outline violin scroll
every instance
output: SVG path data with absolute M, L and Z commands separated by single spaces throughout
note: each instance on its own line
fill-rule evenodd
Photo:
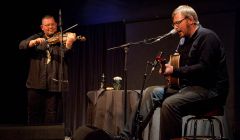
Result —
M 82 41 L 82 42 L 86 41 L 86 40 L 85 36 L 83 36 L 79 35 L 78 37 L 77 35 L 77 40 Z

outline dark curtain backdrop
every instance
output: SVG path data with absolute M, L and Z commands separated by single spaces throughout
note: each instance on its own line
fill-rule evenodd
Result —
M 66 95 L 67 115 L 68 127 L 74 129 L 85 123 L 86 117 L 86 91 L 98 89 L 100 85 L 101 74 L 105 73 L 107 80 L 107 84 L 110 86 L 112 82 L 112 77 L 118 75 L 123 76 L 124 52 L 122 48 L 111 51 L 105 50 L 125 43 L 125 35 L 126 29 L 124 23 L 119 22 L 109 23 L 109 22 L 125 20 L 144 19 L 150 17 L 170 17 L 171 10 L 179 4 L 188 4 L 195 7 L 200 16 L 216 13 L 224 13 L 235 12 L 237 14 L 229 17 L 235 17 L 233 21 L 221 15 L 219 19 L 215 21 L 215 17 L 204 18 L 200 21 L 209 21 L 208 27 L 216 28 L 227 44 L 234 46 L 229 54 L 230 58 L 229 65 L 234 65 L 233 69 L 230 74 L 233 80 L 232 84 L 233 88 L 232 93 L 228 101 L 231 105 L 227 109 L 231 124 L 229 131 L 238 140 L 240 133 L 240 105 L 239 66 L 240 62 L 239 55 L 240 50 L 239 29 L 240 11 L 239 5 L 236 0 L 206 1 L 208 0 L 198 1 L 167 1 L 163 3 L 157 0 L 143 1 L 137 1 L 109 0 L 99 1 L 95 0 L 85 1 L 67 1 L 61 2 L 53 0 L 41 5 L 39 9 L 34 2 L 32 6 L 14 8 L 14 12 L 8 12 L 3 14 L 4 26 L 7 30 L 3 35 L 1 47 L 1 75 L 1 89 L 0 108 L 1 112 L 0 119 L 0 124 L 21 124 L 26 121 L 26 106 L 27 98 L 25 90 L 25 83 L 27 72 L 27 66 L 24 54 L 19 53 L 18 46 L 20 41 L 31 34 L 39 31 L 40 18 L 42 14 L 51 11 L 57 15 L 59 10 L 62 6 L 63 21 L 65 28 L 77 23 L 81 23 L 88 26 L 77 27 L 78 33 L 75 27 L 72 31 L 80 34 L 86 36 L 87 40 L 86 42 L 77 43 L 73 50 L 73 55 L 70 62 L 70 93 Z M 168 29 L 157 32 L 154 36 L 164 33 L 170 30 Z M 229 26 L 234 26 L 234 32 L 229 32 Z M 16 4 L 24 5 L 24 1 L 20 1 Z M 128 70 L 130 73 L 130 63 L 128 63 Z M 148 60 L 153 60 L 154 55 Z M 130 85 L 130 75 L 128 81 Z M 12 2 L 9 3 L 11 8 Z M 100 23 L 108 23 L 106 24 L 98 24 Z M 129 55 L 129 61 L 131 56 Z
M 86 93 L 91 90 L 95 90 L 99 89 L 101 80 L 101 75 L 104 73 L 106 77 L 106 86 L 112 86 L 112 78 L 117 75 L 123 77 L 124 68 L 123 70 L 124 62 L 124 49 L 120 48 L 109 51 L 106 49 L 119 46 L 125 42 L 125 24 L 122 22 L 115 22 L 113 23 L 102 24 L 96 25 L 92 25 L 80 27 L 78 33 L 82 33 L 86 38 L 86 42 L 76 43 L 73 49 L 73 54 L 70 60 L 69 70 L 70 92 L 66 96 L 66 128 L 74 131 L 80 126 L 85 124 L 86 118 L 86 114 L 87 102 Z
M 235 93 L 231 99 L 231 102 L 233 102 L 232 112 L 234 112 L 234 118 L 232 122 L 234 124 L 233 127 L 233 132 L 234 138 L 239 139 L 240 135 L 240 93 L 240 78 L 239 80 L 240 75 L 239 70 L 240 72 L 240 54 L 239 56 L 240 48 L 240 37 L 239 33 L 240 29 L 239 25 L 240 23 L 240 10 L 238 7 L 236 18 L 236 24 L 235 41 L 236 45 L 235 46 L 234 57 L 235 55 L 234 63 L 235 61 L 235 71 L 234 75 L 235 77 L 234 81 L 235 89 L 234 88 L 235 92 L 233 93 Z

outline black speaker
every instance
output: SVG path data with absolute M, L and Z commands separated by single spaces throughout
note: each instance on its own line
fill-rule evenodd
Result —
M 72 139 L 75 140 L 113 140 L 112 136 L 108 133 L 101 129 L 91 126 L 82 126 L 78 128 L 74 133 Z

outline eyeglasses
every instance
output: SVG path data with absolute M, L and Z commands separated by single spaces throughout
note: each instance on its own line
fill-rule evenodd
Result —
M 186 19 L 186 17 L 180 20 L 176 21 L 173 23 L 172 24 L 173 27 L 178 26 L 182 23 L 182 21 Z

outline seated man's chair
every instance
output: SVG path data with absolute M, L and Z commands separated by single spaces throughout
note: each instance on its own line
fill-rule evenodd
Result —
M 215 106 L 217 107 L 213 107 L 212 110 L 205 112 L 200 112 L 196 114 L 192 114 L 195 115 L 187 119 L 184 125 L 184 137 L 201 138 L 219 139 L 223 139 L 223 126 L 221 120 L 215 116 L 223 116 L 224 114 L 224 110 L 222 106 L 219 107 Z M 197 131 L 199 121 L 208 121 L 210 129 L 210 135 L 198 136 L 197 135 Z M 216 122 L 217 123 L 220 135 L 218 136 L 215 135 L 215 127 L 214 122 Z M 188 125 L 192 125 L 193 127 L 193 134 L 189 135 L 187 135 L 188 130 L 186 129 L 191 129 L 192 127 Z

